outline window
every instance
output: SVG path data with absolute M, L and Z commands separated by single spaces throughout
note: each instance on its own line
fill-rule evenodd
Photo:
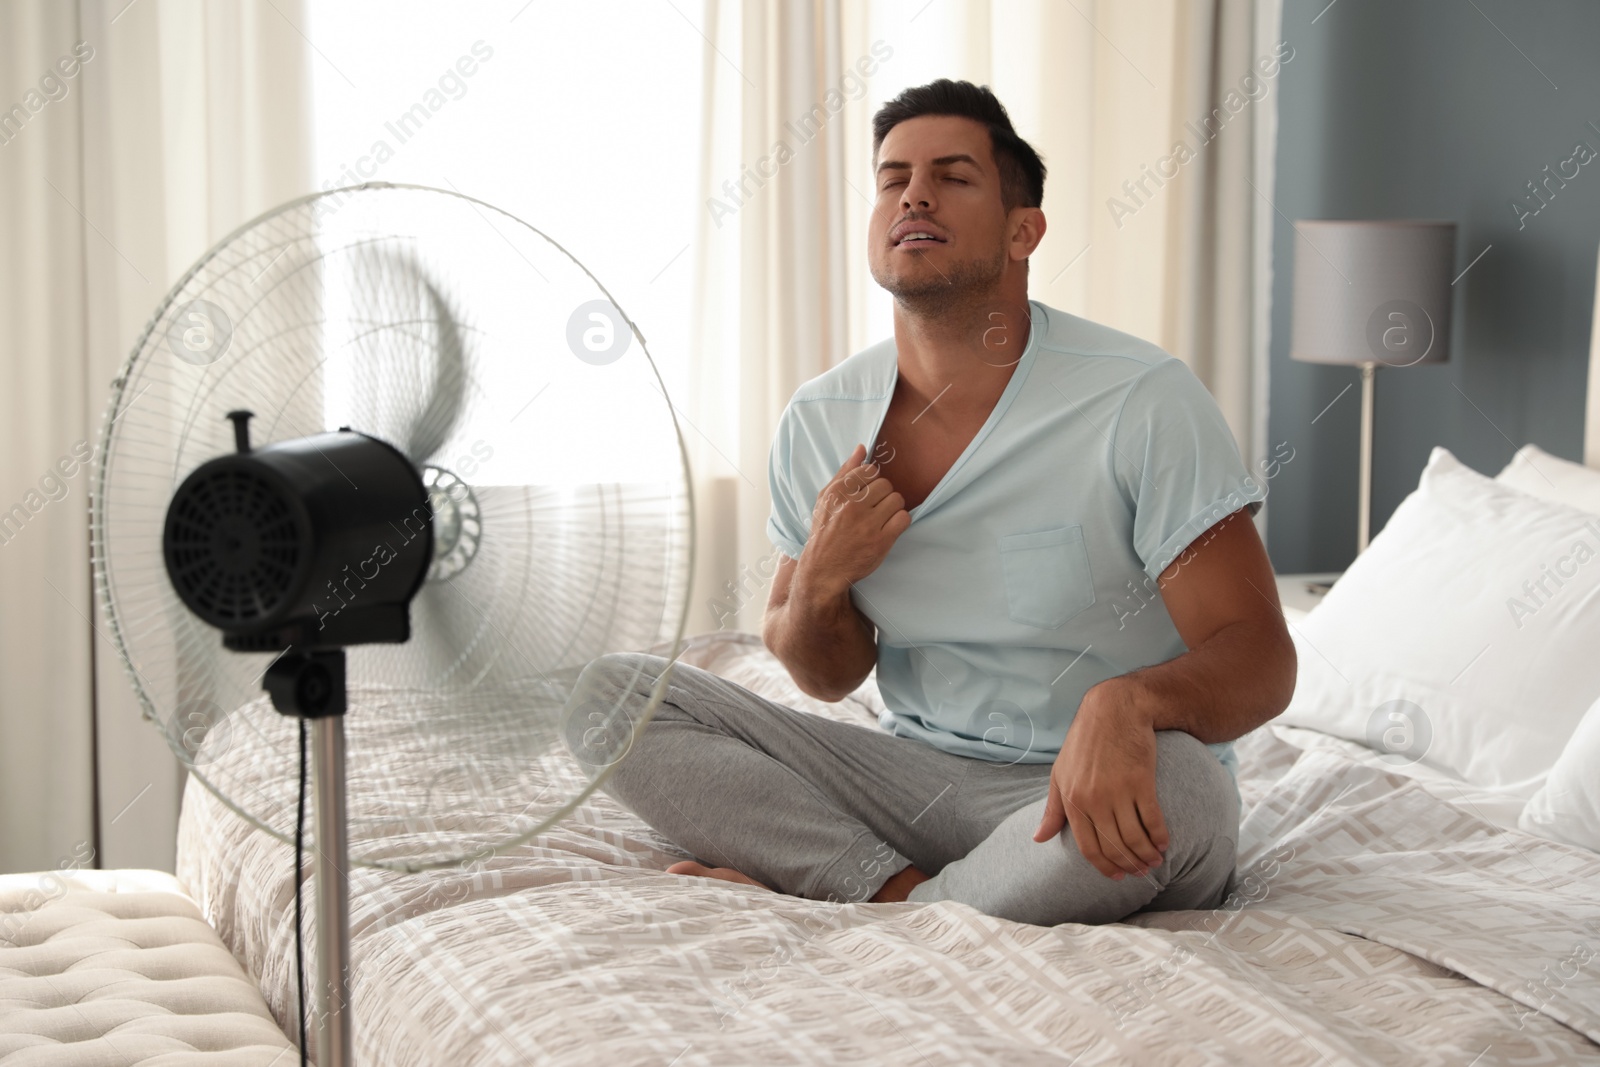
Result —
M 658 3 L 441 5 L 387 0 L 310 0 L 307 33 L 315 51 L 312 85 L 315 185 L 323 190 L 373 180 L 430 185 L 476 197 L 521 218 L 566 248 L 604 284 L 644 334 L 670 395 L 677 401 L 688 387 L 688 344 L 697 176 L 700 158 L 701 62 L 704 40 L 672 5 Z M 618 417 L 617 460 L 628 452 L 625 417 Z M 482 300 L 515 299 L 511 294 L 484 294 Z

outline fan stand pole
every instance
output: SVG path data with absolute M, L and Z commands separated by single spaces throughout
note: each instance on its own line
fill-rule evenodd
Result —
M 310 719 L 312 730 L 312 763 L 314 808 L 316 953 L 317 957 L 316 1038 L 318 1067 L 347 1067 L 352 1061 L 353 1013 L 347 992 L 350 950 L 346 754 L 343 717 L 347 707 L 345 656 L 343 649 L 324 649 L 309 652 L 280 654 L 264 671 L 263 682 L 278 712 Z
M 316 1039 L 318 1067 L 346 1067 L 352 1061 L 352 1031 L 348 995 L 349 908 L 348 845 L 346 810 L 346 755 L 342 713 L 313 719 L 313 785 L 315 809 L 318 1026 Z

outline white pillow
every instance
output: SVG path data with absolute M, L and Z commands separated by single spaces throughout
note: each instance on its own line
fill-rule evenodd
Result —
M 1300 657 L 1296 691 L 1280 721 L 1367 744 L 1398 764 L 1418 760 L 1482 787 L 1528 799 L 1539 789 L 1588 707 L 1600 696 L 1600 516 L 1536 498 L 1464 467 L 1448 450 L 1435 446 L 1415 490 L 1309 615 L 1291 629 Z
M 1519 449 L 1503 470 L 1496 476 L 1495 481 L 1523 491 L 1541 499 L 1562 503 L 1592 513 L 1600 513 L 1600 471 L 1553 455 L 1530 443 Z
M 1519 828 L 1535 834 L 1600 852 L 1600 700 L 1587 712 L 1550 773 L 1545 785 L 1529 799 L 1518 821 Z

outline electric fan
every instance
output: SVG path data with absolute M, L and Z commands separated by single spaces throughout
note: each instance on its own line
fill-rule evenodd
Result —
M 102 430 L 91 512 L 96 582 L 109 630 L 143 708 L 194 777 L 242 817 L 298 849 L 306 716 L 314 730 L 318 1062 L 327 1067 L 349 1059 L 347 861 L 411 872 L 481 857 L 546 830 L 596 789 L 654 711 L 670 671 L 648 680 L 634 706 L 587 714 L 582 731 L 610 755 L 598 772 L 573 773 L 563 713 L 583 666 L 609 652 L 680 647 L 691 578 L 693 519 L 687 457 L 667 392 L 640 333 L 594 277 L 547 235 L 492 206 L 446 190 L 372 182 L 296 200 L 260 216 L 221 241 L 180 280 L 155 314 L 115 382 Z

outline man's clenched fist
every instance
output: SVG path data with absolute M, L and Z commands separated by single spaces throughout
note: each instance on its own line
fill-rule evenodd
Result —
M 812 531 L 799 562 L 809 584 L 823 594 L 838 595 L 877 569 L 899 536 L 909 527 L 911 520 L 901 495 L 884 476 L 878 463 L 865 463 L 865 445 L 858 444 L 827 486 L 818 495 L 812 518 Z

